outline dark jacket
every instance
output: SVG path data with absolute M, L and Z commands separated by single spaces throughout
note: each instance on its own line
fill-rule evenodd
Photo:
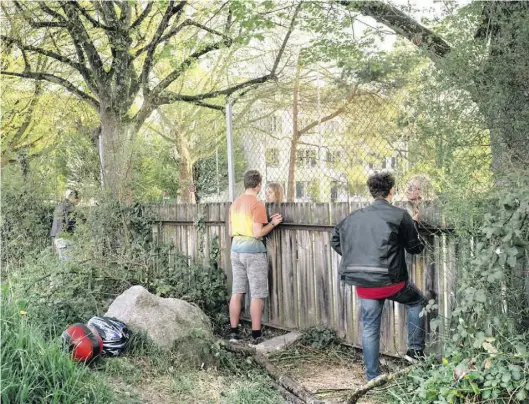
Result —
M 76 223 L 75 216 L 72 211 L 73 211 L 74 205 L 68 202 L 61 202 L 55 209 L 53 216 L 53 220 L 52 227 L 50 233 L 50 237 L 55 237 L 61 233 L 73 233 L 75 229 Z
M 342 257 L 339 270 L 342 280 L 349 284 L 364 287 L 382 287 L 408 280 L 408 273 L 405 258 L 405 250 L 412 254 L 419 254 L 425 247 L 420 237 L 415 223 L 407 211 L 392 205 L 384 199 L 377 199 L 373 204 L 352 213 L 335 227 L 332 235 L 331 246 Z

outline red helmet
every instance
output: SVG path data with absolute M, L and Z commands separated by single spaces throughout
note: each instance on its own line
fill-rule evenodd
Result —
M 70 326 L 63 332 L 62 337 L 65 345 L 71 353 L 73 359 L 77 361 L 89 361 L 100 355 L 103 349 L 103 344 L 102 339 L 96 330 L 94 330 L 81 323 L 77 323 Z

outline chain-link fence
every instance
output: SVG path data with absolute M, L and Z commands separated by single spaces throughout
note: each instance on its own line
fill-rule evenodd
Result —
M 338 202 L 361 201 L 367 198 L 366 179 L 371 171 L 385 169 L 393 170 L 399 177 L 409 171 L 407 147 L 407 130 L 396 125 L 399 113 L 398 106 L 373 93 L 350 98 L 334 105 L 319 102 L 305 103 L 297 108 L 286 105 L 278 107 L 261 102 L 254 105 L 236 131 L 236 141 L 240 146 L 248 168 L 259 170 L 263 176 L 263 185 L 275 183 L 280 185 L 284 196 L 283 202 Z M 399 186 L 398 193 L 403 191 Z

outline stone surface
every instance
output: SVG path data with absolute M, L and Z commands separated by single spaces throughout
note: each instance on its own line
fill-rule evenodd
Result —
M 290 332 L 290 333 L 272 338 L 273 339 L 266 340 L 259 344 L 255 346 L 256 350 L 262 353 L 266 354 L 277 351 L 283 349 L 294 342 L 300 335 L 298 332 Z
M 105 316 L 114 317 L 128 325 L 133 332 L 146 332 L 154 344 L 170 350 L 179 340 L 184 341 L 199 336 L 212 337 L 212 328 L 209 319 L 201 309 L 194 305 L 179 299 L 171 298 L 162 298 L 152 294 L 141 286 L 133 286 L 116 298 L 109 308 Z

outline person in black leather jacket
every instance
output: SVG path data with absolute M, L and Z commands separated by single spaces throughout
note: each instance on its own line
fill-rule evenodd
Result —
M 380 375 L 379 362 L 380 325 L 385 298 L 408 306 L 408 356 L 415 358 L 423 356 L 424 342 L 424 318 L 419 315 L 426 302 L 424 296 L 409 279 L 405 258 L 405 251 L 412 254 L 418 254 L 425 248 L 414 221 L 408 212 L 391 204 L 395 180 L 390 172 L 377 172 L 369 177 L 367 184 L 371 195 L 376 199 L 371 205 L 353 212 L 334 228 L 331 241 L 332 248 L 342 256 L 339 270 L 342 280 L 347 284 L 355 286 L 361 302 L 363 330 L 362 335 L 363 354 L 366 367 L 366 374 L 368 381 Z
M 59 260 L 66 261 L 70 259 L 68 250 L 71 248 L 72 242 L 69 236 L 74 233 L 76 222 L 76 218 L 73 210 L 80 200 L 79 195 L 77 190 L 67 190 L 63 201 L 56 206 L 53 216 L 53 221 L 50 235 L 52 238 L 53 245 L 59 256 Z

